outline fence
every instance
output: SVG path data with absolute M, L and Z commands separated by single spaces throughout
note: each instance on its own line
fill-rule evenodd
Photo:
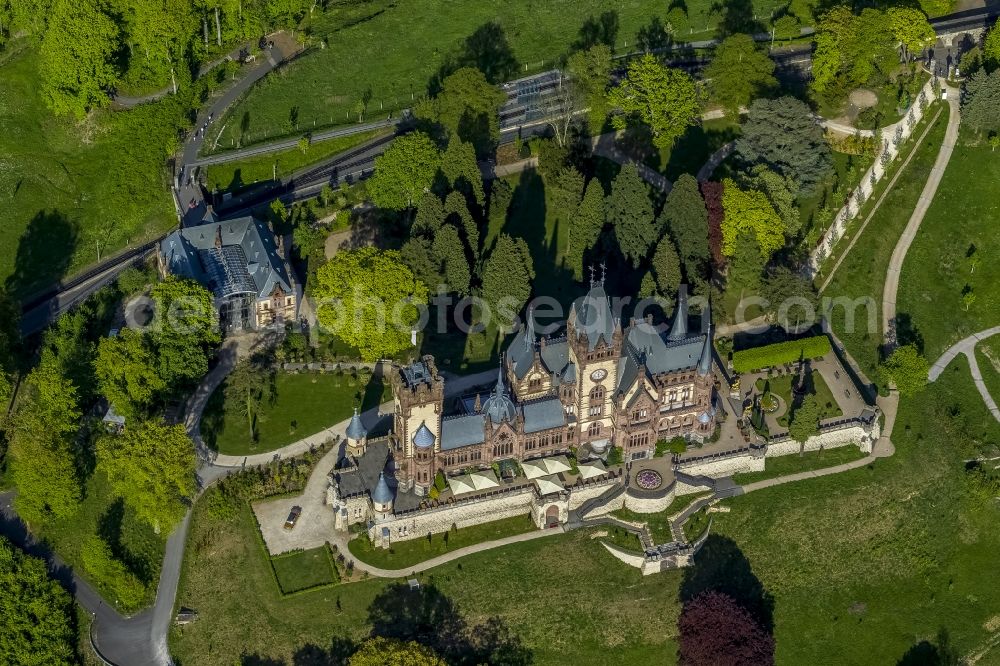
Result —
M 815 277 L 826 258 L 830 256 L 835 245 L 844 235 L 848 223 L 858 215 L 879 181 L 886 176 L 890 165 L 900 155 L 901 147 L 912 134 L 934 98 L 939 87 L 939 80 L 934 74 L 921 90 L 915 102 L 907 111 L 899 122 L 884 128 L 875 134 L 881 142 L 881 148 L 875 161 L 865 174 L 845 205 L 836 215 L 833 222 L 824 234 L 816 248 L 811 252 L 808 267 L 809 277 Z

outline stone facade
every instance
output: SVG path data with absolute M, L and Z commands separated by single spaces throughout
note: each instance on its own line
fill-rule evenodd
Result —
M 648 320 L 632 321 L 624 330 L 612 311 L 602 283 L 594 283 L 589 293 L 571 309 L 565 337 L 549 339 L 536 337 L 530 312 L 526 324 L 508 348 L 493 392 L 470 395 L 458 401 L 457 409 L 446 409 L 444 379 L 439 375 L 434 358 L 429 355 L 407 366 L 398 366 L 389 374 L 394 396 L 393 457 L 400 488 L 422 496 L 428 492 L 438 471 L 450 476 L 472 468 L 484 469 L 503 459 L 524 460 L 577 450 L 579 458 L 604 457 L 611 446 L 619 447 L 628 461 L 652 457 L 657 440 L 678 437 L 704 441 L 715 428 L 714 383 L 710 333 L 689 333 L 686 300 L 682 292 L 673 324 L 668 333 Z

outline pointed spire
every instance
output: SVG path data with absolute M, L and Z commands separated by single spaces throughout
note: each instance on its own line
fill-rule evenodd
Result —
M 346 434 L 349 439 L 357 441 L 366 438 L 367 432 L 363 425 L 359 416 L 357 407 L 354 408 L 354 413 L 346 429 Z
M 481 410 L 481 401 L 480 394 L 477 392 L 475 396 L 474 407 L 474 411 L 478 414 Z
M 603 261 L 600 265 L 601 271 L 600 285 L 603 286 L 606 278 L 606 265 Z
M 385 479 L 384 471 L 382 471 L 376 486 L 372 493 L 372 501 L 381 505 L 387 505 L 391 503 L 393 499 L 392 492 Z
M 524 338 L 525 340 L 525 349 L 528 351 L 533 351 L 533 348 L 536 341 L 536 336 L 533 321 L 533 310 L 530 306 L 526 315 L 526 330 Z
M 712 361 L 712 345 L 711 324 L 709 324 L 708 331 L 706 335 L 704 344 L 697 370 L 698 374 L 704 376 L 710 374 Z
M 669 335 L 668 340 L 675 341 L 684 339 L 688 336 L 687 324 L 688 316 L 687 293 L 687 286 L 682 284 L 679 289 L 677 307 Z
M 593 265 L 592 264 L 589 268 L 590 272 L 590 286 L 591 290 L 594 287 L 595 283 L 595 269 Z
M 501 354 L 500 359 L 500 366 L 498 370 L 498 376 L 496 385 L 494 391 L 494 395 L 505 395 L 506 392 L 503 380 L 503 354 Z

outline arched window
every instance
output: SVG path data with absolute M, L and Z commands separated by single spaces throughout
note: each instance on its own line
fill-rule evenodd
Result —
M 590 392 L 590 400 L 593 402 L 603 402 L 605 395 L 605 390 L 603 386 L 597 385 Z
M 598 436 L 601 432 L 601 422 L 594 422 L 589 425 L 588 429 L 588 433 L 590 437 Z

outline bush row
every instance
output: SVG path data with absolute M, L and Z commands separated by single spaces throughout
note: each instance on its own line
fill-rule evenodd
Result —
M 735 372 L 740 373 L 749 372 L 773 366 L 797 361 L 804 358 L 815 358 L 823 356 L 832 350 L 828 337 L 822 336 L 816 336 L 733 352 L 733 368 Z

